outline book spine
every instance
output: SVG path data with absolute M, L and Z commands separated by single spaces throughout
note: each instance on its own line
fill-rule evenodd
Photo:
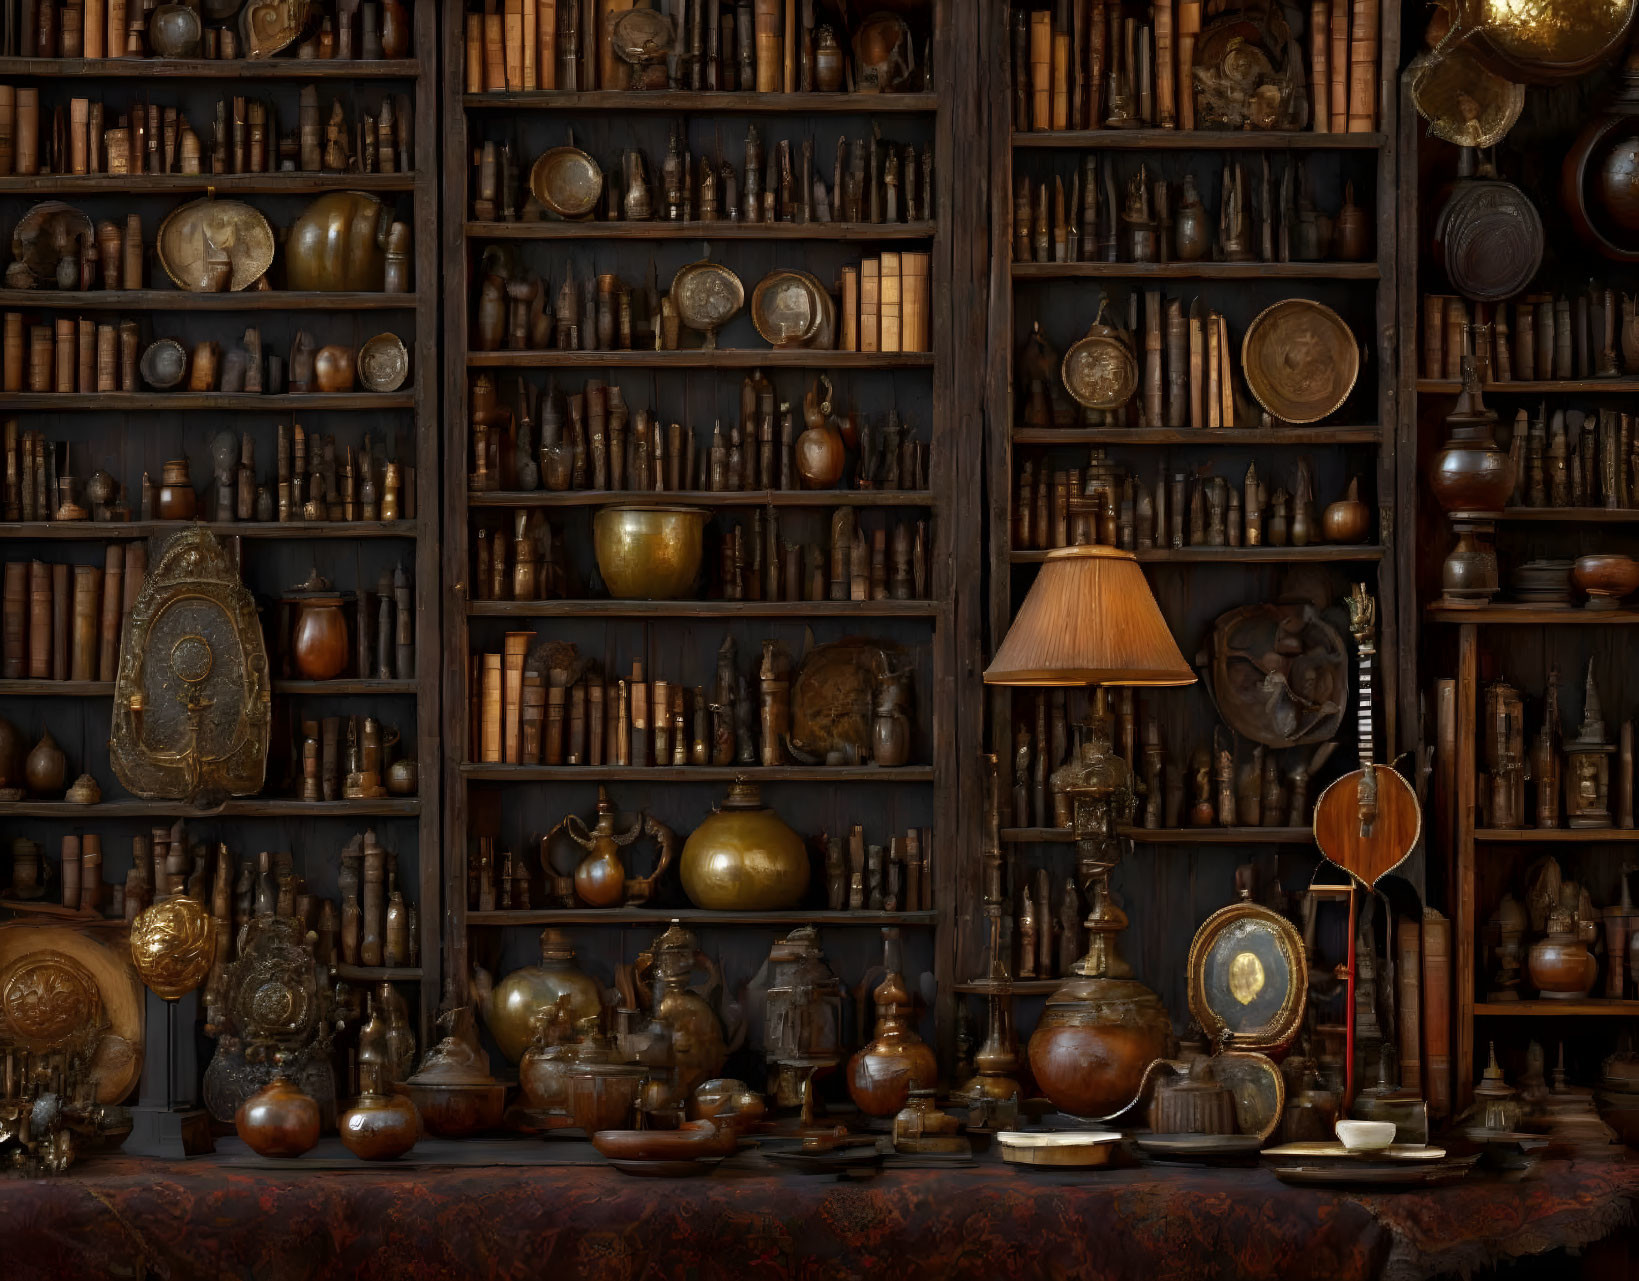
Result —
M 105 682 L 112 682 L 116 675 L 124 583 L 125 548 L 124 544 L 114 543 L 106 548 L 102 588 L 101 613 L 99 634 L 98 679 Z
M 859 352 L 879 352 L 880 272 L 880 262 L 876 259 L 865 259 L 860 266 Z
M 901 255 L 897 250 L 880 254 L 880 305 L 879 320 L 880 328 L 878 348 L 882 353 L 899 353 L 902 349 L 902 288 Z
M 52 679 L 51 664 L 53 627 L 52 586 L 52 567 L 42 562 L 34 561 L 29 564 L 29 624 L 27 648 L 27 672 L 30 679 Z
M 485 763 L 501 763 L 502 757 L 502 654 L 485 652 L 482 656 L 480 709 L 481 745 L 480 759 Z
M 75 566 L 71 650 L 71 679 L 77 681 L 92 681 L 97 679 L 97 664 L 99 651 L 98 628 L 101 606 L 102 571 L 94 566 Z
M 1417 921 L 1399 923 L 1397 929 L 1397 969 L 1396 973 L 1400 1078 L 1401 1087 L 1420 1091 L 1422 1087 L 1421 1037 L 1422 1029 L 1421 990 L 1421 952 L 1422 948 L 1421 927 Z
M 1431 1121 L 1448 1116 L 1451 1104 L 1450 1053 L 1451 1025 L 1450 921 L 1433 909 L 1425 909 L 1422 927 L 1422 1009 L 1427 1075 L 1424 1085 Z

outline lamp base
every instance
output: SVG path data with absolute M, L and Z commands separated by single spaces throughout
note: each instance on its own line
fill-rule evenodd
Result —
M 177 1160 L 211 1154 L 215 1152 L 208 1114 L 202 1109 L 175 1110 L 162 1107 L 138 1105 L 128 1109 L 132 1120 L 132 1128 L 121 1148 L 127 1154 Z

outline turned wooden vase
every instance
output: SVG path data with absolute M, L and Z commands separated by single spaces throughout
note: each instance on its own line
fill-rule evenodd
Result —
M 283 1075 L 277 1075 L 268 1084 L 245 1100 L 235 1112 L 235 1126 L 239 1138 L 261 1156 L 291 1158 L 301 1156 L 317 1143 L 320 1130 L 320 1111 L 316 1101 Z
M 297 616 L 292 635 L 292 659 L 300 677 L 313 680 L 329 680 L 341 674 L 345 669 L 349 657 L 348 632 L 341 594 L 317 594 L 296 599 Z
M 1514 489 L 1517 468 L 1509 454 L 1498 446 L 1494 436 L 1496 414 L 1485 407 L 1472 356 L 1463 356 L 1461 364 L 1464 386 L 1453 411 L 1447 418 L 1448 438 L 1436 456 L 1428 482 L 1445 512 L 1500 513 Z

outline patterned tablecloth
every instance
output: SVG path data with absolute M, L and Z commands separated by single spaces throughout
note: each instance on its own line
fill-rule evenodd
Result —
M 708 1177 L 690 1180 L 639 1180 L 599 1165 L 267 1169 L 209 1159 L 183 1164 L 110 1157 L 88 1159 L 63 1179 L 0 1181 L 0 1276 L 9 1281 L 85 1277 L 159 1279 L 250 1277 L 265 1281 L 312 1277 L 412 1281 L 463 1277 L 611 1281 L 650 1276 L 680 1279 L 885 1276 L 898 1281 L 958 1281 L 999 1277 L 1296 1280 L 1431 1277 L 1556 1248 L 1589 1244 L 1632 1220 L 1639 1162 L 1545 1162 L 1519 1182 L 1481 1176 L 1438 1190 L 1375 1194 L 1287 1188 L 1265 1171 L 1140 1167 L 1061 1175 L 1014 1169 L 986 1160 L 973 1168 L 889 1170 L 872 1180 L 852 1183 L 775 1172 L 755 1155 L 743 1155 Z

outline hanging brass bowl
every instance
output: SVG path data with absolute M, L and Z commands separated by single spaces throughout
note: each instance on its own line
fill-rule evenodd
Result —
M 834 314 L 834 304 L 829 293 L 817 278 L 805 271 L 780 270 L 764 278 L 754 290 L 751 306 L 752 321 L 760 336 L 774 348 L 805 348 L 826 345 L 822 340 L 833 326 L 830 321 Z
M 187 203 L 172 211 L 161 223 L 155 242 L 161 267 L 180 289 L 198 292 L 235 292 L 245 290 L 266 274 L 274 259 L 275 243 L 272 227 L 261 211 L 241 201 L 205 198 Z
M 1411 93 L 1417 109 L 1434 136 L 1459 146 L 1488 147 L 1498 144 L 1517 121 L 1524 107 L 1525 87 L 1491 71 L 1463 47 L 1441 56 L 1426 51 L 1414 58 L 1411 68 Z
M 1061 376 L 1066 390 L 1079 405 L 1096 410 L 1115 410 L 1125 405 L 1135 393 L 1138 383 L 1138 366 L 1129 338 L 1125 332 L 1102 322 L 1106 302 L 1101 298 L 1098 314 L 1086 335 L 1071 346 L 1063 358 Z
M 704 333 L 703 348 L 708 350 L 716 348 L 716 331 L 740 312 L 745 302 L 744 284 L 732 270 L 707 260 L 702 260 L 681 268 L 674 277 L 669 295 L 684 327 Z
M 1328 416 L 1344 405 L 1358 377 L 1360 360 L 1358 345 L 1347 324 L 1331 308 L 1309 299 L 1293 298 L 1272 305 L 1257 316 L 1247 328 L 1243 341 L 1242 364 L 1247 383 L 1260 405 L 1279 420 L 1290 423 L 1314 423 Z
M 553 147 L 539 157 L 531 169 L 530 188 L 543 207 L 560 218 L 581 219 L 593 213 L 602 195 L 604 180 L 601 168 L 589 154 L 573 146 Z
M 1434 50 L 1438 57 L 1464 44 L 1493 71 L 1512 80 L 1536 84 L 1552 84 L 1580 77 L 1615 57 L 1625 45 L 1639 8 L 1639 0 L 1450 0 L 1450 31 Z

